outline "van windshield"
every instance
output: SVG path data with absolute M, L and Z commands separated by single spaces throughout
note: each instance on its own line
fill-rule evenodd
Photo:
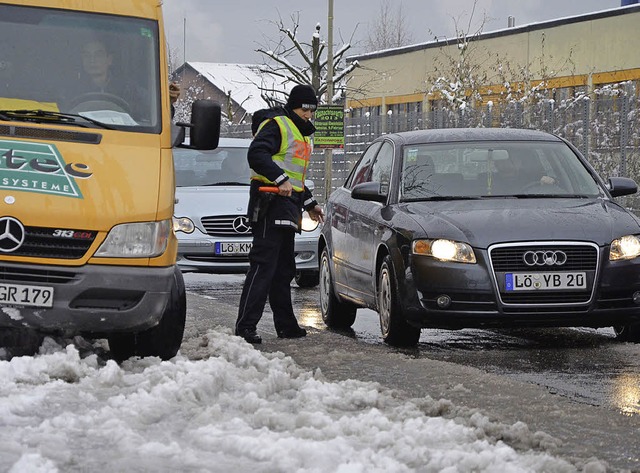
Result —
M 111 15 L 0 4 L 0 114 L 2 119 L 34 121 L 63 125 L 100 126 L 138 132 L 159 133 L 161 123 L 158 27 L 156 21 Z M 39 110 L 55 113 L 28 113 Z M 22 113 L 6 113 L 18 110 Z

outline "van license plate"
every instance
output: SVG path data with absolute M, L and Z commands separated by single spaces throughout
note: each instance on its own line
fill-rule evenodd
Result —
M 533 273 L 509 273 L 505 274 L 505 285 L 506 291 L 533 290 L 578 290 L 587 288 L 586 272 L 552 272 L 548 273 L 540 272 Z
M 215 242 L 215 254 L 223 256 L 237 256 L 248 255 L 251 248 L 252 244 L 251 242 Z
M 23 285 L 0 283 L 0 305 L 16 305 L 42 307 L 53 307 L 54 287 Z

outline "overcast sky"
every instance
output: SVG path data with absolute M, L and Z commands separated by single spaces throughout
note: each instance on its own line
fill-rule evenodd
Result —
M 262 56 L 254 51 L 259 46 L 268 46 L 267 38 L 274 39 L 280 37 L 273 23 L 282 17 L 288 27 L 292 25 L 291 16 L 299 13 L 300 21 L 299 33 L 304 40 L 310 40 L 316 24 L 320 22 L 322 39 L 326 39 L 327 32 L 328 0 L 164 0 L 165 25 L 170 47 L 180 65 L 183 61 L 185 50 L 187 61 L 238 63 L 262 63 Z M 486 15 L 487 19 L 483 31 L 493 31 L 507 27 L 509 15 L 515 17 L 516 26 L 620 7 L 621 0 L 477 0 L 476 12 L 473 17 L 476 30 Z M 432 40 L 434 35 L 450 37 L 455 30 L 454 21 L 466 26 L 469 21 L 475 0 L 390 0 L 394 12 L 401 4 L 414 44 Z M 346 42 L 352 42 L 352 55 L 364 52 L 357 44 L 367 37 L 369 29 L 379 15 L 381 0 L 334 0 L 334 42 L 339 46 Z

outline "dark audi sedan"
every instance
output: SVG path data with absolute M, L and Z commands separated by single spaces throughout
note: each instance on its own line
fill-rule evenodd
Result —
M 378 311 L 383 341 L 396 346 L 417 345 L 421 328 L 516 327 L 554 326 L 613 327 L 619 340 L 640 342 L 640 219 L 615 201 L 616 197 L 635 193 L 638 187 L 632 179 L 616 177 L 603 181 L 575 147 L 557 136 L 537 131 L 509 129 L 440 129 L 384 135 L 371 143 L 354 167 L 344 186 L 331 193 L 320 241 L 320 295 L 322 315 L 327 326 L 346 329 L 354 323 L 357 308 L 366 307 Z

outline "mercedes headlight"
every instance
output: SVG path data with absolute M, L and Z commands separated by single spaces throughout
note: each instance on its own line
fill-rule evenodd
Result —
M 640 256 L 640 238 L 635 235 L 626 235 L 611 242 L 609 259 L 612 261 L 632 259 Z
M 174 233 L 180 231 L 189 234 L 195 231 L 195 225 L 192 220 L 187 217 L 177 217 L 173 216 L 173 229 Z
M 171 221 L 167 219 L 159 222 L 152 222 L 121 224 L 112 228 L 107 237 L 95 254 L 98 257 L 142 258 L 159 256 L 166 250 L 171 228 Z
M 430 256 L 442 261 L 449 261 L 474 264 L 476 260 L 474 252 L 469 244 L 443 239 L 436 239 L 434 240 L 413 240 L 412 249 L 413 254 L 420 255 Z
M 310 218 L 308 212 L 304 211 L 303 213 L 302 222 L 301 226 L 303 231 L 309 232 L 313 231 L 318 227 L 319 223 L 316 221 Z

